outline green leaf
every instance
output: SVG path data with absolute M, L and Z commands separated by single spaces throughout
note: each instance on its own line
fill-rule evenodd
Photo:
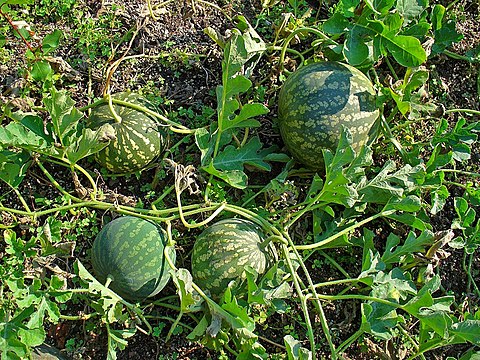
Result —
M 340 0 L 336 8 L 336 12 L 338 12 L 342 13 L 345 17 L 349 18 L 354 17 L 356 8 L 358 7 L 361 1 L 359 0 Z
M 202 299 L 200 297 L 194 290 L 192 286 L 193 281 L 192 276 L 188 270 L 184 269 L 178 269 L 175 273 L 172 278 L 175 283 L 177 287 L 177 292 L 179 296 L 180 302 L 180 307 L 182 312 L 190 312 L 199 311 L 201 308 Z
M 254 117 L 265 114 L 269 112 L 268 108 L 262 104 L 258 103 L 254 103 L 250 104 L 245 104 L 240 111 L 241 112 L 232 119 L 233 120 L 224 121 L 223 131 L 234 128 L 251 127 L 257 127 L 261 125 L 257 120 L 251 119 Z
M 432 47 L 431 56 L 439 54 L 449 47 L 454 43 L 461 41 L 463 39 L 463 35 L 457 32 L 455 22 L 454 20 L 448 20 L 446 23 L 442 23 L 441 27 L 436 30 L 434 36 L 435 41 Z M 439 25 L 437 22 L 437 28 Z
M 421 15 L 428 5 L 428 0 L 397 0 L 396 4 L 396 8 L 399 13 L 404 19 L 404 23 L 407 24 L 416 18 Z
M 255 327 L 255 323 L 251 317 L 250 319 L 248 312 L 246 308 L 238 304 L 237 299 L 231 295 L 231 291 L 226 291 L 222 297 L 223 303 L 221 307 L 242 324 L 242 328 L 253 333 L 247 337 L 249 337 L 252 335 L 256 338 L 253 334 Z M 233 330 L 241 330 L 235 327 L 234 325 Z
M 31 158 L 29 153 L 25 151 L 19 152 L 15 152 L 8 150 L 0 151 L 0 180 L 2 180 L 6 183 L 13 188 L 17 188 L 26 176 L 29 167 L 31 163 Z
M 392 7 L 394 4 L 396 0 L 368 0 L 370 1 L 366 1 L 366 3 L 372 10 L 376 12 L 380 15 L 384 15 L 388 14 L 388 12 Z
M 431 225 L 427 222 L 418 217 L 417 215 L 408 213 L 403 213 L 399 214 L 397 213 L 386 215 L 387 219 L 388 218 L 407 225 L 415 229 L 422 231 L 429 229 L 431 229 Z
M 441 185 L 441 186 L 437 188 L 430 192 L 431 202 L 431 207 L 430 212 L 435 215 L 443 209 L 446 203 L 448 198 L 450 197 L 450 193 L 445 185 Z
M 407 82 L 404 86 L 404 96 L 406 100 L 410 99 L 411 94 L 420 87 L 427 83 L 429 76 L 429 72 L 426 70 L 419 70 L 421 69 L 414 71 L 410 77 L 409 77 Z
M 386 47 L 398 63 L 403 66 L 408 67 L 415 67 L 419 66 L 425 62 L 427 57 L 426 53 L 418 39 L 412 36 L 400 35 L 395 35 L 393 36 L 384 36 L 384 43 Z
M 100 295 L 100 303 L 99 301 L 100 308 L 96 307 L 99 312 L 103 313 L 108 323 L 112 323 L 117 320 L 118 312 L 117 305 L 119 305 L 121 298 L 111 290 L 107 288 L 95 279 L 85 268 L 81 262 L 77 260 L 75 264 L 76 266 L 79 278 L 86 282 L 88 285 L 88 289 L 92 294 L 96 294 Z
M 364 331 L 373 335 L 382 340 L 388 340 L 393 337 L 392 332 L 393 328 L 400 322 L 400 323 L 404 322 L 403 318 L 396 313 L 395 309 L 388 305 L 377 303 L 361 303 L 362 323 L 361 327 Z
M 75 102 L 70 98 L 65 90 L 58 91 L 54 88 L 52 88 L 49 97 L 44 98 L 44 103 L 51 116 L 54 131 L 60 143 L 66 147 L 73 143 L 76 135 L 78 122 L 83 116 L 75 107 Z
M 422 207 L 422 203 L 420 198 L 414 195 L 410 195 L 405 197 L 399 198 L 393 198 L 389 201 L 385 207 L 385 210 L 392 209 L 409 212 L 415 212 L 419 211 Z
M 239 40 L 243 41 L 245 50 L 243 72 L 246 77 L 250 77 L 252 74 L 255 67 L 266 50 L 267 46 L 263 40 L 255 30 L 250 24 L 244 16 L 239 15 L 234 18 L 237 28 L 241 30 L 242 35 Z
M 434 309 L 426 308 L 421 308 L 417 317 L 421 320 L 421 341 L 428 338 L 432 337 L 431 330 L 432 330 L 443 338 L 447 336 L 449 331 L 449 327 L 453 321 L 451 316 L 444 311 L 438 311 Z
M 202 169 L 208 173 L 215 176 L 224 181 L 231 186 L 241 189 L 245 188 L 247 185 L 247 181 L 248 179 L 245 173 L 241 170 L 230 170 L 220 171 L 215 168 L 212 160 L 208 166 L 203 166 Z
M 210 160 L 214 149 L 214 140 L 213 142 L 211 136 L 206 128 L 198 128 L 195 132 L 195 142 L 201 153 L 201 164 L 204 165 Z
M 34 347 L 40 345 L 44 342 L 46 337 L 46 333 L 43 327 L 43 326 L 39 328 L 34 328 L 26 329 L 22 328 L 18 329 L 18 335 L 24 345 L 25 344 L 28 348 Z
M 32 67 L 30 74 L 34 80 L 44 82 L 50 80 L 51 82 L 53 74 L 53 70 L 48 62 L 44 60 L 40 60 L 40 61 L 35 62 Z
M 402 257 L 408 255 L 416 253 L 424 253 L 426 247 L 432 245 L 434 242 L 435 238 L 433 233 L 427 230 L 421 233 L 417 238 L 414 233 L 410 232 L 407 237 L 404 244 L 399 246 L 400 242 L 400 238 L 392 233 L 388 236 L 386 245 L 385 246 L 386 250 L 382 256 L 382 261 L 387 264 L 391 264 L 400 262 Z
M 63 36 L 62 30 L 56 29 L 51 33 L 46 35 L 43 40 L 42 43 L 42 49 L 44 54 L 47 54 L 57 49 Z
M 21 112 L 17 112 L 11 115 L 14 115 L 16 121 L 20 122 L 25 128 L 31 131 L 36 135 L 44 139 L 45 143 L 49 145 L 53 145 L 55 141 L 53 137 L 50 133 L 50 128 L 46 127 L 42 118 L 36 115 L 28 113 L 26 114 Z
M 73 165 L 81 159 L 96 153 L 106 147 L 109 144 L 102 139 L 104 139 L 103 135 L 106 129 L 112 128 L 111 124 L 104 124 L 95 130 L 88 128 L 82 129 L 82 134 L 77 138 L 73 140 L 74 142 L 70 144 L 66 150 L 66 156 L 70 161 Z
M 287 352 L 288 360 L 312 360 L 312 355 L 311 351 L 303 347 L 301 342 L 297 340 L 291 335 L 287 335 L 284 337 L 284 341 L 286 348 Z
M 364 63 L 369 57 L 371 53 L 370 47 L 365 43 L 365 38 L 371 35 L 371 31 L 365 27 L 354 24 L 350 29 L 347 34 L 343 52 L 349 63 L 353 66 L 358 66 Z
M 133 329 L 117 330 L 113 329 L 109 326 L 107 326 L 108 344 L 107 360 L 113 360 L 117 359 L 116 353 L 117 349 L 124 350 L 128 343 L 127 339 L 135 335 L 137 329 Z
M 270 169 L 269 165 L 262 159 L 267 153 L 258 147 L 259 140 L 252 140 L 240 149 L 230 145 L 223 149 L 221 149 L 233 140 L 231 130 L 248 127 L 256 127 L 261 124 L 254 117 L 267 113 L 268 109 L 263 104 L 257 103 L 247 103 L 242 106 L 240 102 L 240 95 L 248 91 L 251 86 L 251 82 L 247 77 L 266 48 L 265 44 L 244 17 L 240 16 L 235 19 L 239 28 L 242 32 L 235 30 L 224 47 L 224 58 L 222 62 L 222 85 L 216 87 L 217 109 L 217 125 L 212 132 L 196 131 L 196 144 L 201 149 L 203 170 L 223 180 L 233 187 L 246 188 L 247 177 L 243 170 L 243 165 L 250 165 L 264 169 Z M 225 144 L 224 139 L 229 139 Z
M 334 35 L 338 35 L 342 34 L 346 31 L 351 27 L 350 21 L 346 18 L 341 13 L 337 12 L 335 12 L 332 16 L 323 23 L 323 31 L 324 31 L 329 34 Z
M 393 198 L 401 198 L 404 194 L 412 191 L 418 186 L 417 179 L 421 178 L 424 171 L 423 165 L 418 165 L 414 167 L 407 165 L 397 170 L 394 161 L 388 160 L 378 174 L 373 179 L 369 180 L 365 178 L 358 184 L 357 191 L 362 197 L 362 201 L 372 203 L 386 204 L 388 202 Z
M 412 36 L 400 35 L 393 31 L 381 21 L 376 20 L 374 21 L 369 21 L 366 25 L 357 23 L 351 30 L 347 37 L 346 45 L 350 54 L 347 58 L 351 58 L 357 62 L 366 57 L 366 43 L 369 38 L 373 40 L 375 59 L 384 54 L 384 47 L 388 50 L 399 64 L 406 67 L 417 67 L 426 61 L 426 53 L 418 39 Z
M 21 148 L 27 150 L 38 151 L 40 152 L 45 151 L 50 152 L 51 144 L 47 144 L 44 138 L 38 135 L 31 131 L 21 124 L 16 122 L 11 122 L 4 127 L 0 127 L 0 142 L 1 146 L 5 148 L 10 147 L 16 147 Z
M 435 4 L 431 12 L 430 18 L 431 20 L 432 25 L 432 29 L 435 31 L 440 30 L 443 24 L 443 20 L 446 10 L 444 6 L 440 4 Z
M 249 165 L 261 170 L 268 171 L 271 169 L 270 165 L 263 160 L 264 158 L 270 151 L 267 149 L 262 150 L 262 145 L 258 137 L 253 137 L 250 141 L 241 148 L 237 148 L 231 145 L 227 146 L 214 160 L 214 165 L 216 169 L 227 171 L 237 170 L 242 171 L 245 165 Z

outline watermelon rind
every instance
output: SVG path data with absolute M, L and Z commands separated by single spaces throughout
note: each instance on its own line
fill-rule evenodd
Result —
M 312 63 L 302 67 L 288 77 L 283 85 L 279 95 L 278 124 L 282 138 L 288 150 L 297 161 L 313 169 L 320 169 L 324 167 L 322 152 L 323 148 L 335 151 L 344 127 L 352 134 L 352 147 L 357 151 L 367 142 L 370 129 L 380 113 L 376 104 L 376 93 L 371 82 L 361 71 L 347 64 L 326 61 Z
M 109 124 L 113 127 L 115 136 L 104 149 L 95 154 L 96 161 L 103 167 L 114 173 L 130 173 L 143 169 L 162 153 L 165 142 L 165 136 L 163 127 L 156 119 L 141 111 L 125 106 L 117 104 L 113 104 L 113 108 L 116 114 L 120 117 L 121 121 L 116 121 L 107 103 L 94 107 L 88 119 L 88 126 L 93 129 L 97 129 L 105 124 Z M 129 92 L 123 92 L 112 95 L 113 99 L 120 100 L 142 106 L 151 110 L 152 106 L 145 98 L 137 94 Z
M 213 297 L 220 297 L 231 281 L 235 281 L 235 287 L 240 293 L 246 277 L 246 267 L 250 266 L 261 276 L 272 264 L 275 258 L 275 249 L 272 243 L 267 241 L 263 232 L 259 226 L 248 220 L 233 218 L 219 221 L 207 228 L 198 236 L 194 245 L 192 256 L 192 275 L 195 282 L 201 288 L 209 291 Z
M 174 246 L 169 246 L 166 232 L 157 224 L 143 219 L 131 216 L 122 216 L 106 224 L 97 235 L 92 247 L 92 265 L 97 278 L 101 283 L 105 283 L 110 276 L 112 280 L 108 287 L 127 301 L 140 301 L 156 295 L 163 289 L 170 279 L 170 267 L 164 255 L 165 248 L 171 260 L 175 263 L 176 255 Z

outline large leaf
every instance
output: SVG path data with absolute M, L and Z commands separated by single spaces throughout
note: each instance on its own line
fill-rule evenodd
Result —
M 108 145 L 108 141 L 105 141 L 103 136 L 106 130 L 108 131 L 113 127 L 109 124 L 105 124 L 94 130 L 87 128 L 82 129 L 82 134 L 78 138 L 74 139 L 72 143 L 68 147 L 66 153 L 67 158 L 69 159 L 71 163 L 76 163 L 81 159 L 88 156 L 98 152 Z
M 431 245 L 435 242 L 435 237 L 433 233 L 427 230 L 420 234 L 417 238 L 414 233 L 410 232 L 405 241 L 403 245 L 399 245 L 400 243 L 400 238 L 392 233 L 388 236 L 386 245 L 386 249 L 382 257 L 382 261 L 388 264 L 398 263 L 403 256 L 410 255 L 416 253 L 424 253 L 426 247 Z
M 456 336 L 473 344 L 479 346 L 480 344 L 480 320 L 466 320 L 461 322 L 453 324 L 451 327 L 450 332 Z
M 243 170 L 244 165 L 249 165 L 264 171 L 268 171 L 271 169 L 270 165 L 263 160 L 271 151 L 267 149 L 262 149 L 262 144 L 258 137 L 253 137 L 249 142 L 242 147 L 238 148 L 232 145 L 227 146 L 214 160 L 214 164 L 215 168 L 225 171 L 238 170 Z
M 388 160 L 378 174 L 372 179 L 363 178 L 358 185 L 357 190 L 362 197 L 363 202 L 385 204 L 393 198 L 400 198 L 406 193 L 408 193 L 415 189 L 418 185 L 418 179 L 422 179 L 424 172 L 424 168 L 422 164 L 414 167 L 407 165 L 397 170 L 396 167 L 395 162 Z
M 233 145 L 229 145 L 232 141 L 232 135 L 240 129 L 260 126 L 260 122 L 254 118 L 269 112 L 266 106 L 260 103 L 248 103 L 241 105 L 240 96 L 249 90 L 252 84 L 248 77 L 259 58 L 266 49 L 266 45 L 244 17 L 240 16 L 235 19 L 240 30 L 235 29 L 224 47 L 224 58 L 222 62 L 222 84 L 216 88 L 217 108 L 217 125 L 210 128 L 210 132 L 206 130 L 197 130 L 195 135 L 196 143 L 201 152 L 201 159 L 202 169 L 210 174 L 223 180 L 233 187 L 246 188 L 247 177 L 244 171 L 244 165 L 250 165 L 265 170 L 270 170 L 270 165 L 266 163 L 264 158 L 269 152 L 262 150 L 258 138 L 253 138 L 243 146 L 237 148 Z
M 424 11 L 428 4 L 428 0 L 397 0 L 396 4 L 396 8 L 400 15 L 403 17 L 406 24 L 410 22 L 417 17 Z
M 0 151 L 0 180 L 2 180 L 12 187 L 15 188 L 19 186 L 22 181 L 25 177 L 29 166 L 31 162 L 31 159 L 29 153 L 24 151 L 20 152 L 15 152 L 7 150 L 2 150 L 4 151 Z
M 246 187 L 247 181 L 248 179 L 246 174 L 241 170 L 229 170 L 221 171 L 216 169 L 213 164 L 213 160 L 206 166 L 202 167 L 203 170 L 210 174 L 215 176 L 224 181 L 233 187 L 242 189 Z
M 74 137 L 76 134 L 78 122 L 83 116 L 75 107 L 75 102 L 70 98 L 65 90 L 58 91 L 53 87 L 49 97 L 44 98 L 44 103 L 51 117 L 54 131 L 59 141 L 63 146 L 67 147 L 75 140 Z

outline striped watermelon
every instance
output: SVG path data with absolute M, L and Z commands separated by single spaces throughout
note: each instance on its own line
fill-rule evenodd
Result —
M 136 171 L 142 169 L 156 158 L 162 153 L 164 145 L 164 136 L 160 125 L 155 119 L 140 111 L 124 106 L 114 104 L 113 107 L 117 115 L 122 119 L 119 123 L 115 120 L 107 103 L 94 108 L 88 120 L 88 126 L 93 129 L 97 129 L 103 124 L 108 123 L 112 125 L 115 131 L 115 138 L 110 141 L 109 145 L 95 155 L 97 162 L 102 166 L 114 173 L 127 173 Z M 137 94 L 126 92 L 114 94 L 112 98 L 136 104 L 149 108 L 151 105 L 143 98 Z
M 336 150 L 343 126 L 352 134 L 354 150 L 358 150 L 367 141 L 369 130 L 380 113 L 376 105 L 376 94 L 370 80 L 361 72 L 352 66 L 336 62 L 318 62 L 304 66 L 290 76 L 285 82 L 279 94 L 278 123 L 281 134 L 285 144 L 290 152 L 297 161 L 313 169 L 319 169 L 323 167 L 322 149 Z
M 232 280 L 236 280 L 236 285 L 241 286 L 246 278 L 245 267 L 249 265 L 262 275 L 272 264 L 275 258 L 275 249 L 272 243 L 266 239 L 260 227 L 249 221 L 241 219 L 226 219 L 218 222 L 210 226 L 199 235 L 194 245 L 192 257 L 192 274 L 195 282 L 203 289 L 208 289 L 214 297 L 219 297 L 227 287 Z
M 155 295 L 162 290 L 170 279 L 170 268 L 165 259 L 164 250 L 166 246 L 170 258 L 175 262 L 175 250 L 173 246 L 167 246 L 167 239 L 166 232 L 158 225 L 146 220 L 130 216 L 122 216 L 105 225 L 97 235 L 93 245 L 92 254 L 92 266 L 99 281 L 104 284 L 108 277 L 112 278 L 110 288 L 125 299 L 133 301 L 139 301 Z

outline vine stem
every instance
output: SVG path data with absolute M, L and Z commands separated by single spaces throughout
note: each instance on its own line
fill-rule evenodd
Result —
M 318 295 L 308 270 L 306 267 L 304 262 L 294 245 L 293 241 L 286 230 L 284 236 L 288 242 L 290 247 L 294 253 L 301 267 L 304 274 L 307 279 L 311 293 L 306 295 L 306 300 L 309 295 L 311 295 L 316 299 Z M 320 301 L 316 300 L 314 304 L 317 309 L 317 312 L 320 318 L 321 325 L 326 339 L 329 345 L 332 357 L 331 356 L 332 360 L 336 360 L 336 353 L 335 346 L 332 341 L 330 332 L 327 320 Z M 295 278 L 297 273 L 293 271 L 293 268 L 290 268 L 292 272 L 292 277 Z M 288 253 L 284 253 L 285 257 L 288 258 Z M 282 246 L 286 248 L 286 244 Z
M 184 215 L 181 202 L 181 191 L 179 190 L 177 186 L 176 187 L 176 196 L 178 208 L 178 211 L 180 219 L 185 227 L 190 229 L 197 228 L 203 226 L 207 224 L 215 218 L 225 209 L 226 203 L 221 203 L 210 216 L 206 219 L 198 223 L 193 224 L 189 224 L 186 220 L 184 216 Z
M 64 166 L 66 166 L 73 170 L 74 169 L 75 169 L 81 172 L 87 179 L 91 185 L 93 190 L 92 193 L 92 197 L 95 198 L 98 191 L 95 180 L 93 178 L 88 172 L 86 169 L 76 163 L 72 163 L 71 161 L 66 158 L 61 158 L 61 161 L 57 161 L 54 159 L 49 159 L 49 162 L 59 165 Z
M 112 103 L 124 106 L 135 110 L 140 111 L 146 114 L 154 117 L 160 120 L 169 126 L 171 130 L 180 131 L 183 133 L 193 133 L 197 130 L 192 130 L 176 122 L 175 122 L 160 114 L 143 106 L 129 102 L 113 98 L 111 98 Z M 105 98 L 101 98 L 93 103 L 84 107 L 77 109 L 83 112 L 90 108 L 91 108 L 107 103 L 107 101 Z
M 468 280 L 467 286 L 466 286 L 469 291 L 472 284 L 476 295 L 480 297 L 480 291 L 478 287 L 474 278 L 471 273 L 471 269 L 473 260 L 473 257 L 474 253 L 470 254 L 468 264 L 467 266 L 467 253 L 465 250 L 464 253 L 462 260 L 462 267 L 467 276 Z
M 337 349 L 336 354 L 339 355 L 354 342 L 362 335 L 363 335 L 364 332 L 362 328 L 360 328 L 353 334 L 339 345 Z
M 303 311 L 304 317 L 306 323 L 309 340 L 312 354 L 312 358 L 316 359 L 316 351 L 315 342 L 312 325 L 309 314 L 307 304 L 307 296 L 303 294 L 303 292 L 298 279 L 295 272 L 293 265 L 289 256 L 289 251 L 287 246 L 282 244 L 282 247 L 288 267 L 289 267 L 297 294 L 300 299 L 302 311 Z
M 290 42 L 297 34 L 307 32 L 312 33 L 333 44 L 339 45 L 335 41 L 331 39 L 322 32 L 319 30 L 314 28 L 308 27 L 302 27 L 296 29 L 291 33 L 287 37 L 284 42 L 281 51 L 279 59 L 279 66 L 280 70 L 284 70 L 283 69 L 285 59 L 285 55 L 287 51 L 288 46 Z M 300 66 L 303 65 L 302 63 Z
M 438 170 L 434 170 L 433 173 L 440 172 L 448 172 L 455 173 L 468 176 L 475 177 L 480 177 L 480 173 L 475 173 L 467 171 L 455 169 L 436 169 Z
M 318 250 L 319 254 L 326 258 L 331 264 L 347 278 L 350 279 L 351 277 L 345 269 L 336 261 L 330 256 L 322 250 Z
M 117 114 L 113 106 L 112 97 L 110 94 L 106 94 L 105 97 L 107 101 L 109 110 L 115 121 L 118 124 L 122 122 L 122 118 Z
M 360 280 L 356 278 L 348 278 L 350 279 L 346 279 L 334 280 L 325 282 L 314 284 L 315 289 L 316 288 L 329 286 L 333 286 L 338 285 L 355 283 L 360 282 Z
M 15 187 L 14 187 L 9 184 L 8 184 L 15 193 L 17 196 L 22 205 L 29 214 L 32 214 L 32 212 L 24 198 L 21 194 L 19 190 Z
M 92 313 L 88 314 L 80 315 L 75 316 L 67 315 L 60 314 L 60 319 L 73 321 L 86 320 L 98 315 L 98 313 Z
M 2 9 L 3 3 L 1 7 L 0 5 L 0 15 L 3 16 L 16 33 L 18 34 L 29 50 L 33 53 L 35 50 L 19 30 L 17 26 L 13 23 L 12 19 L 5 13 L 4 13 Z
M 472 64 L 472 63 L 476 63 L 479 61 L 463 55 L 458 54 L 448 50 L 444 50 L 442 53 L 453 59 L 466 61 Z M 454 2 L 456 2 L 455 0 Z
M 318 295 L 318 299 L 323 300 L 333 301 L 338 300 L 357 300 L 370 301 L 380 303 L 382 304 L 391 306 L 398 309 L 404 309 L 404 307 L 400 304 L 387 300 L 366 295 L 352 294 L 348 295 Z
M 314 249 L 319 248 L 352 231 L 378 218 L 386 216 L 395 213 L 395 210 L 385 210 L 380 212 L 350 226 L 329 237 L 326 239 L 312 244 L 302 245 L 295 245 L 296 250 L 310 250 Z
M 480 111 L 471 109 L 467 109 L 459 108 L 457 109 L 453 109 L 445 110 L 445 112 L 443 113 L 447 114 L 461 112 L 470 114 L 475 115 L 480 115 Z

